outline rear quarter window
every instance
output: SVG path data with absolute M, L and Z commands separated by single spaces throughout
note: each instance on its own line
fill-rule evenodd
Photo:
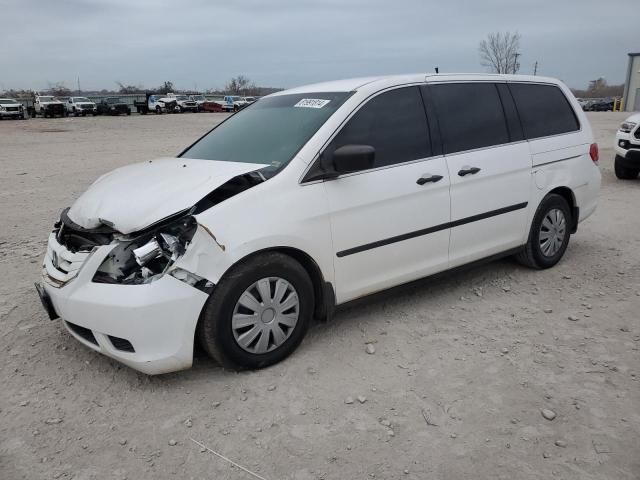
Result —
M 554 85 L 511 83 L 509 87 L 517 107 L 525 137 L 531 139 L 560 134 L 576 131 L 580 129 L 580 125 L 573 109 L 561 89 Z
M 450 83 L 433 85 L 429 87 L 437 113 L 443 143 L 444 153 L 447 154 L 508 143 L 510 138 L 502 104 L 495 83 L 476 83 Z

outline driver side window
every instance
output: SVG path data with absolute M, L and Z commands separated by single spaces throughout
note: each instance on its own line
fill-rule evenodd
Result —
M 347 123 L 324 151 L 322 155 L 332 155 L 337 148 L 346 145 L 369 145 L 375 147 L 375 159 L 373 168 L 397 164 L 428 157 L 432 155 L 427 120 L 422 98 L 418 87 L 412 86 L 395 89 L 381 94 L 368 101 Z

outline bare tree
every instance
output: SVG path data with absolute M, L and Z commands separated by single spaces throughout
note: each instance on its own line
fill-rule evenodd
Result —
M 157 89 L 159 94 L 166 94 L 175 91 L 173 82 L 169 81 L 165 81 L 162 86 Z
M 488 34 L 487 39 L 481 41 L 479 45 L 479 52 L 482 65 L 488 68 L 493 72 L 502 74 L 509 73 L 516 74 L 520 67 L 518 60 L 521 37 L 519 33 L 501 32 L 497 32 Z
M 247 95 L 249 91 L 254 90 L 256 87 L 248 78 L 243 75 L 239 75 L 233 78 L 227 83 L 225 88 L 227 92 L 232 94 L 239 95 Z
M 72 95 L 71 94 L 71 90 L 65 86 L 64 82 L 56 82 L 55 84 L 49 83 L 49 87 L 48 89 L 49 93 L 55 96 L 59 96 L 63 97 Z
M 144 93 L 145 91 L 144 87 L 141 85 L 137 86 L 133 85 L 126 85 L 121 82 L 117 81 L 115 83 L 119 86 L 119 90 L 118 93 L 123 94 L 137 94 Z

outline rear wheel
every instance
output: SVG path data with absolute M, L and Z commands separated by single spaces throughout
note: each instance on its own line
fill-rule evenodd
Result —
M 571 211 L 567 202 L 563 197 L 557 194 L 549 194 L 541 202 L 534 217 L 525 249 L 516 256 L 517 260 L 524 265 L 531 268 L 542 269 L 549 268 L 557 264 L 564 254 L 569 243 L 571 227 L 573 221 Z
M 623 165 L 624 160 L 621 156 L 616 155 L 614 163 L 614 169 L 616 177 L 620 179 L 635 179 L 638 175 L 640 171 L 639 169 L 630 168 Z
M 160 106 L 156 106 L 155 109 L 156 114 L 161 114 L 161 108 Z
M 256 369 L 279 362 L 293 352 L 303 339 L 313 313 L 314 299 L 313 285 L 306 271 L 297 261 L 281 253 L 272 252 L 255 256 L 235 266 L 224 276 L 207 302 L 198 325 L 198 337 L 207 353 L 225 367 Z

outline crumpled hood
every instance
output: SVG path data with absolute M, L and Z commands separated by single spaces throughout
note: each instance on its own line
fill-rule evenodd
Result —
M 136 232 L 169 216 L 191 207 L 215 189 L 235 176 L 263 168 L 263 164 L 188 159 L 180 158 L 163 158 L 152 161 L 134 164 L 116 169 L 100 177 L 77 199 L 68 212 L 69 219 L 87 229 L 96 228 L 104 223 L 124 234 Z

